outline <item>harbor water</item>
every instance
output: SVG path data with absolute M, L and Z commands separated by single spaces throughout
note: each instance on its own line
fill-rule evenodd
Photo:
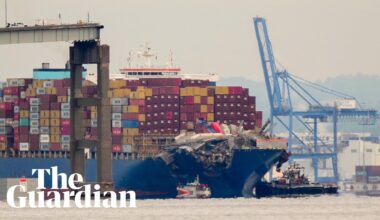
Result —
M 317 196 L 297 198 L 283 198 L 247 199 L 243 198 L 229 199 L 180 200 L 137 200 L 137 208 L 111 209 L 98 208 L 82 209 L 77 208 L 55 209 L 33 209 L 31 208 L 19 209 L 10 208 L 5 201 L 0 202 L 0 219 L 89 219 L 161 219 L 165 220 L 190 219 L 267 219 L 279 219 L 283 220 L 290 219 L 294 220 L 297 219 L 358 219 L 362 220 L 369 219 L 380 219 L 380 197 L 375 197 L 357 196 L 350 194 L 343 194 L 335 196 Z

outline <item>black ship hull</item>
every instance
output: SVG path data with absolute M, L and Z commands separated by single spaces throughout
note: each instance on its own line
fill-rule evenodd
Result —
M 278 196 L 281 197 L 296 197 L 309 195 L 330 194 L 337 194 L 338 192 L 338 187 L 334 185 L 328 186 L 317 184 L 293 185 L 295 186 L 287 185 L 277 185 L 269 183 L 265 183 L 261 182 L 256 184 L 255 190 L 255 194 L 257 198 L 266 197 Z

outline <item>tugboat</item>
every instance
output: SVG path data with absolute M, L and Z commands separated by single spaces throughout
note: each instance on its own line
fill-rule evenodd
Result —
M 298 164 L 294 163 L 287 168 L 283 173 L 282 177 L 275 179 L 271 182 L 261 182 L 256 185 L 254 192 L 257 198 L 275 196 L 286 197 L 310 195 L 323 194 L 336 194 L 338 189 L 337 184 L 330 184 L 310 183 L 309 179 L 300 171 L 305 169 Z
M 177 189 L 178 193 L 177 198 L 202 198 L 202 199 L 211 197 L 211 193 L 210 189 L 207 184 L 201 184 L 199 181 L 199 177 L 197 176 L 194 182 L 190 183 L 182 187 L 181 186 L 177 187 Z

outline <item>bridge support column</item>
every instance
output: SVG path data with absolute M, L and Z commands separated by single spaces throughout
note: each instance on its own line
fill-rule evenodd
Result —
M 108 97 L 109 69 L 109 45 L 100 45 L 98 41 L 86 41 L 84 42 L 75 42 L 74 46 L 70 47 L 71 82 L 71 98 L 70 102 L 71 108 L 71 147 L 70 151 L 71 167 L 71 172 L 81 173 L 85 177 L 85 161 L 84 148 L 91 146 L 96 145 L 97 149 L 97 182 L 101 187 L 100 191 L 113 190 L 114 186 L 112 177 L 111 124 L 111 110 L 110 101 Z M 97 64 L 98 76 L 97 82 L 98 86 L 98 91 L 96 96 L 92 98 L 84 98 L 82 92 L 82 64 Z M 83 109 L 84 106 L 97 106 L 98 139 L 96 142 L 84 140 Z

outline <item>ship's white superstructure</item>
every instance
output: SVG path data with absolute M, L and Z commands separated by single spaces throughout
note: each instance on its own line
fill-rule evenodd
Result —
M 164 67 L 158 67 L 153 65 L 153 59 L 157 60 L 157 56 L 149 45 L 145 44 L 144 48 L 137 52 L 137 58 L 143 58 L 143 65 L 132 64 L 133 56 L 130 52 L 127 59 L 128 67 L 120 69 L 120 74 L 111 74 L 111 79 L 130 79 L 132 80 L 142 78 L 179 78 L 187 80 L 208 80 L 211 82 L 215 82 L 219 79 L 217 74 L 185 74 L 181 73 L 181 68 L 175 66 L 173 60 L 173 56 L 172 52 L 170 52 L 168 61 Z

